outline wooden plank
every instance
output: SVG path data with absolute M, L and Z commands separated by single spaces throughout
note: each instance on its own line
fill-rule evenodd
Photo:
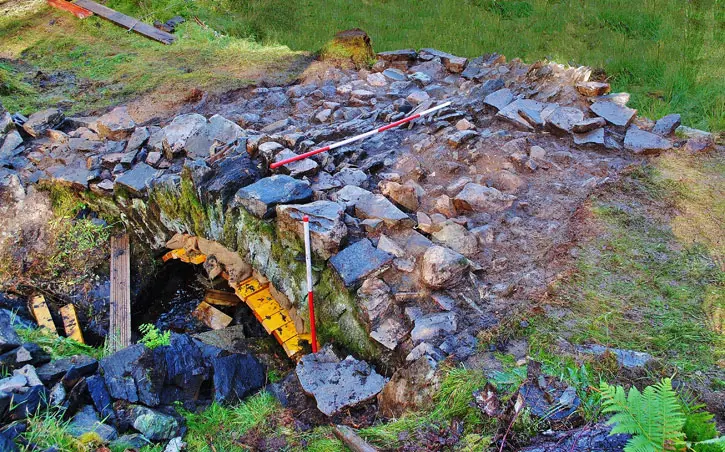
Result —
M 69 304 L 60 308 L 60 311 L 64 325 L 66 336 L 80 343 L 85 343 L 83 335 L 78 320 L 75 308 L 73 304 Z
M 216 330 L 225 328 L 232 322 L 233 318 L 207 303 L 202 301 L 197 307 L 193 313 L 194 316 L 212 329 Z
M 241 300 L 235 293 L 217 290 L 210 289 L 206 291 L 204 301 L 210 304 L 218 306 L 235 306 L 239 304 Z
M 131 345 L 131 314 L 130 291 L 130 254 L 129 239 L 127 234 L 111 237 L 111 286 L 110 309 L 110 324 L 108 341 L 111 351 L 117 351 Z
M 44 297 L 43 295 L 35 295 L 30 300 L 30 309 L 34 316 L 39 326 L 39 327 L 47 329 L 54 334 L 58 334 L 56 328 Z
M 97 3 L 91 0 L 75 0 L 75 4 L 92 12 L 103 18 L 108 20 L 122 27 L 167 45 L 172 44 L 175 40 L 175 36 L 157 29 L 132 17 L 123 14 L 105 6 Z
M 93 15 L 92 12 L 75 4 L 65 0 L 47 0 L 47 3 L 51 6 L 55 8 L 69 12 L 80 19 L 84 19 Z
M 353 452 L 377 452 L 379 451 L 364 440 L 350 427 L 342 425 L 335 425 L 333 429 L 334 434 Z

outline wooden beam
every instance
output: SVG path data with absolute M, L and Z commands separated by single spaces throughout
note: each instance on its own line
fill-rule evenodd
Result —
M 117 351 L 131 345 L 131 316 L 130 293 L 130 252 L 129 239 L 127 234 L 111 237 L 111 286 L 110 309 L 110 326 L 107 340 L 111 351 Z
M 173 35 L 157 29 L 139 20 L 116 11 L 103 5 L 97 3 L 91 0 L 75 0 L 75 4 L 92 12 L 103 18 L 108 20 L 122 27 L 135 32 L 149 38 L 168 45 L 173 43 L 177 39 Z
M 236 306 L 242 301 L 236 294 L 232 292 L 228 292 L 217 290 L 210 289 L 206 291 L 204 301 L 212 305 L 221 306 Z
M 84 19 L 93 15 L 92 12 L 75 4 L 65 0 L 47 0 L 47 3 L 51 6 L 55 8 L 69 12 L 80 19 Z
M 29 307 L 34 316 L 39 327 L 47 329 L 54 334 L 58 334 L 56 328 L 44 297 L 43 295 L 35 295 L 30 300 Z
M 64 325 L 66 336 L 80 343 L 85 343 L 83 335 L 78 320 L 75 308 L 73 304 L 69 304 L 60 308 L 60 311 Z
M 364 440 L 350 427 L 342 425 L 335 425 L 333 428 L 333 433 L 349 448 L 354 452 L 376 452 L 379 451 Z

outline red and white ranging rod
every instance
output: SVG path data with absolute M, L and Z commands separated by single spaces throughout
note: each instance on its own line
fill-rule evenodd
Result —
M 360 140 L 363 140 L 371 136 L 399 126 L 421 117 L 428 115 L 451 105 L 451 102 L 446 102 L 442 104 L 431 108 L 378 128 L 329 145 L 324 147 L 320 148 L 286 159 L 271 164 L 269 168 L 274 169 L 299 160 L 305 159 L 317 154 L 335 149 Z
M 312 275 L 311 252 L 309 217 L 305 214 L 303 217 L 304 235 L 306 262 L 306 272 L 308 295 L 308 300 L 310 324 L 311 344 L 313 353 L 317 353 L 318 349 L 316 334 L 316 329 L 313 294 Z

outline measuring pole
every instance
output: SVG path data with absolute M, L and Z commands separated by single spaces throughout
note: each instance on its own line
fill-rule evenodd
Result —
M 399 126 L 424 116 L 428 115 L 451 105 L 450 101 L 439 105 L 381 127 L 323 147 L 286 159 L 270 164 L 270 169 L 275 169 L 293 162 L 308 158 L 314 155 L 344 146 L 351 143 L 362 140 L 374 135 Z
M 308 300 L 312 349 L 313 353 L 317 353 L 318 349 L 316 334 L 315 316 L 314 307 L 312 277 L 311 250 L 310 236 L 309 219 L 307 215 L 303 215 L 304 236 L 306 260 L 306 272 L 308 295 Z

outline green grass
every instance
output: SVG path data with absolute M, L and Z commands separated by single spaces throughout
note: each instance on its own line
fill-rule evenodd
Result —
M 23 342 L 32 342 L 37 344 L 50 354 L 53 360 L 78 355 L 87 355 L 99 360 L 104 357 L 110 352 L 104 347 L 94 347 L 84 344 L 79 343 L 74 340 L 54 335 L 42 328 L 35 328 L 31 329 L 25 328 L 18 328 L 17 331 Z
M 621 191 L 604 195 L 594 202 L 591 211 L 600 230 L 592 241 L 584 246 L 576 265 L 576 274 L 556 286 L 556 298 L 571 310 L 563 319 L 553 321 L 542 316 L 533 321 L 532 349 L 537 353 L 547 349 L 557 336 L 566 334 L 573 343 L 595 342 L 609 346 L 649 352 L 686 375 L 720 366 L 725 362 L 725 338 L 712 322 L 713 315 L 721 315 L 725 291 L 725 274 L 714 261 L 720 247 L 710 244 L 707 235 L 691 236 L 684 243 L 674 234 L 667 217 L 658 215 L 678 205 L 685 194 L 677 182 L 665 177 L 656 168 L 649 167 L 637 171 L 624 181 Z M 697 187 L 688 187 L 688 196 L 698 192 Z M 680 217 L 676 214 L 668 219 L 676 225 Z M 690 223 L 696 225 L 698 218 L 690 214 Z M 687 162 L 680 161 L 682 170 L 687 171 Z M 713 199 L 713 203 L 723 202 Z
M 684 123 L 697 127 L 723 130 L 725 123 L 725 67 L 720 62 L 725 59 L 724 8 L 721 0 L 702 0 L 687 2 L 676 0 L 648 0 L 641 2 L 618 0 L 424 0 L 415 1 L 355 0 L 248 0 L 239 2 L 228 0 L 201 0 L 194 2 L 175 0 L 142 1 L 134 0 L 110 0 L 110 6 L 144 17 L 166 19 L 176 14 L 198 18 L 213 28 L 235 37 L 250 37 L 264 43 L 280 43 L 296 50 L 318 51 L 338 30 L 359 27 L 370 33 L 376 51 L 409 48 L 433 47 L 470 57 L 492 52 L 502 53 L 509 58 L 519 57 L 529 62 L 546 58 L 563 63 L 582 64 L 606 71 L 615 89 L 633 93 L 632 105 L 644 115 L 655 119 L 670 112 L 682 112 Z

